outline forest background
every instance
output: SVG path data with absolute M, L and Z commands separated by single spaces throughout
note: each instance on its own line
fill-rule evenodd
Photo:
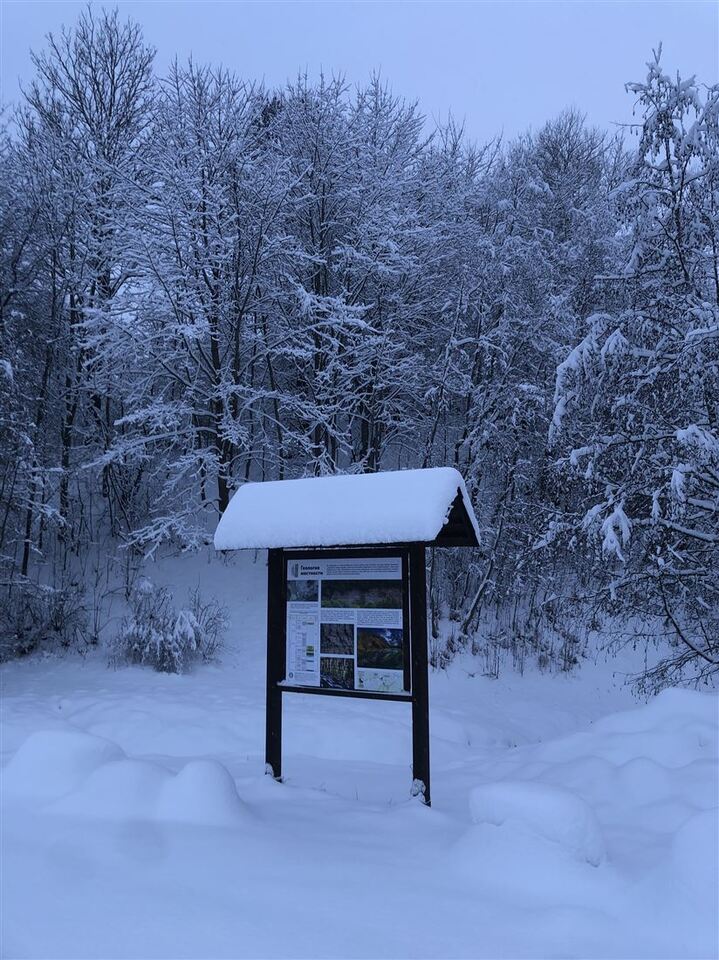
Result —
M 178 622 L 144 578 L 152 557 L 204 549 L 233 491 L 247 481 L 454 464 L 465 477 L 483 533 L 476 551 L 435 551 L 429 569 L 433 663 L 441 667 L 459 650 L 472 649 L 491 673 L 503 658 L 569 670 L 598 642 L 646 642 L 662 649 L 639 683 L 647 688 L 710 679 L 719 661 L 719 88 L 665 73 L 659 48 L 640 83 L 628 83 L 637 125 L 612 133 L 590 126 L 578 111 L 569 109 L 533 133 L 476 146 L 455 122 L 433 126 L 377 76 L 355 89 L 340 78 L 299 78 L 278 90 L 241 80 L 223 68 L 179 62 L 159 77 L 139 24 L 89 7 L 71 30 L 49 37 L 19 109 L 5 118 L 0 149 L 0 628 L 2 659 L 57 645 L 85 649 L 113 636 L 117 596 L 161 630 L 163 608 L 177 642 Z M 197 595 L 179 625 L 185 639 L 216 614 Z M 162 669 L 182 668 L 171 655 Z

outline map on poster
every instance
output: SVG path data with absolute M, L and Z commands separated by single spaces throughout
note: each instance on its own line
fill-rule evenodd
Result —
M 402 562 L 400 557 L 288 560 L 287 565 L 287 601 L 286 620 L 287 658 L 285 683 L 290 685 L 388 693 L 405 693 L 405 655 L 403 605 Z

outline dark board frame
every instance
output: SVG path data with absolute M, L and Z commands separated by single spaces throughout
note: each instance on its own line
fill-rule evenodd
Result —
M 412 794 L 430 806 L 428 661 L 427 646 L 425 544 L 398 544 L 340 548 L 272 549 L 268 550 L 267 671 L 266 708 L 266 772 L 279 781 L 282 777 L 282 695 L 288 693 L 294 693 L 406 702 L 412 705 L 413 773 Z M 291 685 L 284 683 L 286 666 L 286 619 L 287 563 L 292 560 L 315 560 L 330 558 L 338 559 L 370 557 L 401 557 L 402 566 L 405 693 L 389 693 Z

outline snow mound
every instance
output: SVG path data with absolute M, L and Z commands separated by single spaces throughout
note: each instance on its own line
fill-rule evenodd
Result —
M 157 816 L 161 820 L 216 826 L 233 826 L 247 818 L 247 808 L 237 793 L 235 783 L 227 769 L 219 762 L 212 760 L 195 760 L 187 763 L 181 771 L 164 785 L 158 803 Z
M 537 757 L 543 761 L 568 762 L 591 756 L 603 759 L 618 767 L 644 757 L 667 769 L 683 767 L 692 761 L 716 757 L 717 751 L 717 699 L 714 695 L 685 690 L 672 689 L 664 691 L 643 707 L 610 715 L 601 719 L 588 731 L 548 743 L 537 752 Z
M 487 821 L 471 825 L 448 850 L 447 865 L 452 873 L 462 878 L 462 884 L 478 902 L 491 902 L 497 898 L 511 905 L 508 915 L 510 923 L 515 922 L 517 912 L 550 910 L 560 908 L 575 911 L 611 909 L 611 901 L 616 892 L 616 883 L 613 870 L 603 866 L 601 870 L 561 843 L 547 837 L 518 819 L 506 819 L 500 827 Z M 592 954 L 578 953 L 573 956 L 588 956 Z M 551 952 L 552 956 L 569 955 Z
M 568 790 L 581 796 L 599 816 L 604 827 L 616 815 L 621 819 L 629 817 L 634 824 L 633 843 L 643 834 L 651 844 L 650 834 L 674 834 L 699 810 L 717 807 L 716 761 L 719 751 L 718 701 L 715 696 L 690 691 L 667 690 L 642 707 L 606 716 L 583 732 L 539 744 L 526 755 L 518 754 L 499 767 L 488 771 L 493 779 L 537 780 Z M 608 852 L 623 857 L 625 845 L 621 844 Z
M 670 722 L 675 723 L 680 717 L 686 722 L 697 722 L 702 725 L 716 726 L 717 716 L 717 699 L 715 694 L 705 693 L 679 688 L 669 688 L 662 691 L 641 708 L 628 710 L 603 717 L 595 724 L 595 728 L 607 732 L 638 732 L 653 729 L 658 725 L 665 726 Z
M 710 912 L 716 912 L 719 872 L 719 807 L 700 812 L 689 819 L 673 838 L 673 858 L 679 883 L 684 886 L 693 898 Z
M 120 759 L 108 763 L 93 771 L 79 788 L 60 800 L 53 808 L 56 812 L 105 819 L 153 819 L 163 786 L 175 778 L 169 771 L 155 763 L 140 760 Z
M 4 769 L 2 777 L 2 789 L 6 797 L 50 801 L 63 796 L 78 788 L 95 770 L 108 762 L 125 756 L 116 744 L 102 738 L 74 730 L 39 730 L 27 738 Z
M 33 733 L 20 747 L 3 772 L 3 793 L 10 802 L 33 799 L 49 804 L 46 809 L 58 814 L 110 820 L 151 820 L 157 822 L 176 822 L 210 826 L 234 826 L 246 819 L 249 810 L 238 795 L 233 778 L 222 764 L 213 760 L 190 760 L 176 775 L 156 762 L 127 758 L 119 746 L 102 738 L 77 731 L 52 730 Z
M 601 827 L 593 810 L 582 798 L 568 790 L 538 782 L 506 780 L 482 785 L 473 789 L 470 795 L 470 813 L 475 824 L 490 824 L 538 836 L 558 844 L 577 858 L 598 867 L 606 855 Z

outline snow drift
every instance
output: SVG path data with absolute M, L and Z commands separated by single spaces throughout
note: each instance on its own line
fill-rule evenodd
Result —
M 196 760 L 188 762 L 175 775 L 160 764 L 146 760 L 128 759 L 120 747 L 100 737 L 70 730 L 55 729 L 33 733 L 21 746 L 3 772 L 3 792 L 7 801 L 41 802 L 53 813 L 104 819 L 142 819 L 230 827 L 242 822 L 247 817 L 247 809 L 238 795 L 234 781 L 224 766 L 215 760 Z

